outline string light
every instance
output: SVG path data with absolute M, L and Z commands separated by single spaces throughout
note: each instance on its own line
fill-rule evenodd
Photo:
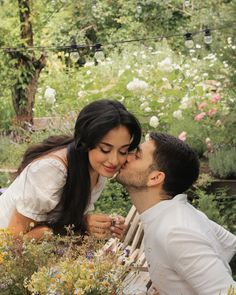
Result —
M 211 44 L 213 40 L 212 37 L 210 29 L 206 28 L 204 34 L 204 43 L 209 45 L 210 44 Z
M 184 44 L 185 44 L 186 47 L 190 49 L 193 48 L 194 44 L 192 37 L 192 33 L 188 32 L 184 34 L 185 40 Z
M 60 51 L 71 52 L 75 51 L 79 52 L 80 50 L 87 49 L 91 49 L 95 48 L 95 52 L 98 57 L 99 54 L 102 56 L 103 54 L 103 61 L 105 57 L 103 51 L 101 54 L 100 51 L 102 51 L 101 46 L 105 47 L 106 46 L 111 46 L 111 45 L 115 46 L 119 44 L 147 41 L 156 41 L 156 42 L 174 37 L 183 37 L 183 33 L 177 33 L 179 34 L 162 35 L 150 38 L 141 38 L 126 40 L 122 40 L 116 41 L 109 43 L 104 44 L 82 45 L 68 45 L 46 46 L 38 46 L 16 47 L 0 47 L 0 50 L 8 52 L 17 52 L 38 51 L 36 50 L 45 51 Z M 202 30 L 193 32 L 188 32 L 184 34 L 185 42 L 185 46 L 189 48 L 193 47 L 194 45 L 192 38 L 195 35 L 204 33 L 205 38 L 206 36 L 209 43 L 212 31 L 218 31 L 231 28 L 236 28 L 236 23 L 232 23 L 225 26 L 210 29 L 206 28 Z M 204 42 L 206 41 L 204 37 Z M 210 32 L 210 37 L 209 35 Z
M 142 12 L 142 8 L 141 4 L 137 4 L 136 11 L 139 16 Z
M 103 46 L 100 44 L 96 44 L 95 47 L 95 52 L 94 57 L 97 63 L 100 63 L 104 61 L 105 60 L 105 56 L 101 48 Z

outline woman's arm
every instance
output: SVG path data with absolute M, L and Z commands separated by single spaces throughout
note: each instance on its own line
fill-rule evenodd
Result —
M 12 216 L 8 227 L 12 233 L 18 235 L 18 234 L 22 234 L 30 238 L 39 239 L 46 238 L 44 237 L 49 237 L 52 235 L 52 231 L 49 227 L 45 226 L 34 226 L 38 224 L 37 223 L 36 221 L 21 214 L 16 210 L 15 211 Z

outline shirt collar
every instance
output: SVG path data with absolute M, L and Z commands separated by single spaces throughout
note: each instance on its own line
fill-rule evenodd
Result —
M 169 200 L 164 200 L 160 202 L 146 210 L 141 214 L 140 215 L 140 219 L 142 223 L 148 223 L 152 220 L 158 218 L 159 218 L 163 211 L 170 207 L 171 206 L 179 202 L 183 203 L 187 203 L 187 195 L 185 194 L 178 194 L 173 198 Z

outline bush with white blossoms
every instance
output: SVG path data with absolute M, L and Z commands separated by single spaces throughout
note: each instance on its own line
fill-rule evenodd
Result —
M 197 47 L 189 52 L 188 56 L 177 54 L 170 50 L 165 40 L 154 47 L 144 47 L 140 44 L 138 52 L 136 45 L 126 45 L 123 53 L 116 53 L 115 49 L 109 52 L 109 60 L 95 66 L 91 63 L 88 76 L 88 67 L 67 69 L 67 76 L 62 76 L 63 72 L 55 71 L 54 67 L 49 68 L 49 73 L 45 82 L 42 74 L 42 80 L 45 84 L 41 83 L 40 88 L 44 89 L 46 83 L 52 85 L 57 94 L 57 99 L 55 111 L 64 115 L 72 111 L 80 109 L 93 100 L 105 98 L 110 98 L 118 100 L 125 104 L 128 109 L 138 117 L 145 131 L 156 129 L 169 132 L 177 136 L 183 131 L 188 133 L 186 141 L 194 146 L 201 153 L 206 149 L 205 138 L 210 137 L 216 145 L 225 140 L 225 119 L 232 109 L 232 103 L 233 95 L 229 92 L 227 76 L 230 71 L 230 65 L 226 68 L 220 61 L 216 53 L 206 52 L 205 57 L 202 53 L 202 48 Z M 43 108 L 41 100 L 35 107 L 36 114 L 45 115 L 45 112 L 49 112 L 49 108 Z M 204 58 L 199 58 L 198 50 L 200 50 Z M 158 119 L 158 125 L 156 120 L 150 119 L 155 115 Z M 93 61 L 86 60 L 88 65 Z M 232 132 L 228 132 L 232 140 Z M 57 60 L 58 64 L 64 60 Z M 50 75 L 51 81 L 47 80 Z
M 151 127 L 156 128 L 159 124 L 159 120 L 156 116 L 152 116 L 150 119 L 149 124 Z
M 46 86 L 46 89 L 44 95 L 45 101 L 49 104 L 53 105 L 56 101 L 56 93 L 55 89 L 51 88 L 50 86 Z
M 127 89 L 130 91 L 140 91 L 148 89 L 148 84 L 144 81 L 137 78 L 134 78 L 132 81 L 127 84 Z

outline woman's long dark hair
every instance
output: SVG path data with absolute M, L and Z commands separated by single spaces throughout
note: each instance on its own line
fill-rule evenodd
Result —
M 74 137 L 58 136 L 50 137 L 41 144 L 28 149 L 25 154 L 21 165 L 18 170 L 19 172 L 33 160 L 52 151 L 67 147 L 67 155 L 68 165 L 67 178 L 59 204 L 61 210 L 58 219 L 51 224 L 56 232 L 63 233 L 65 226 L 74 224 L 76 232 L 84 229 L 83 218 L 84 213 L 90 201 L 91 189 L 89 166 L 88 151 L 94 148 L 109 131 L 121 125 L 128 129 L 132 139 L 129 149 L 131 151 L 137 147 L 141 138 L 141 128 L 139 123 L 135 116 L 129 112 L 120 102 L 116 101 L 103 99 L 91 103 L 82 109 L 76 121 L 74 133 Z

